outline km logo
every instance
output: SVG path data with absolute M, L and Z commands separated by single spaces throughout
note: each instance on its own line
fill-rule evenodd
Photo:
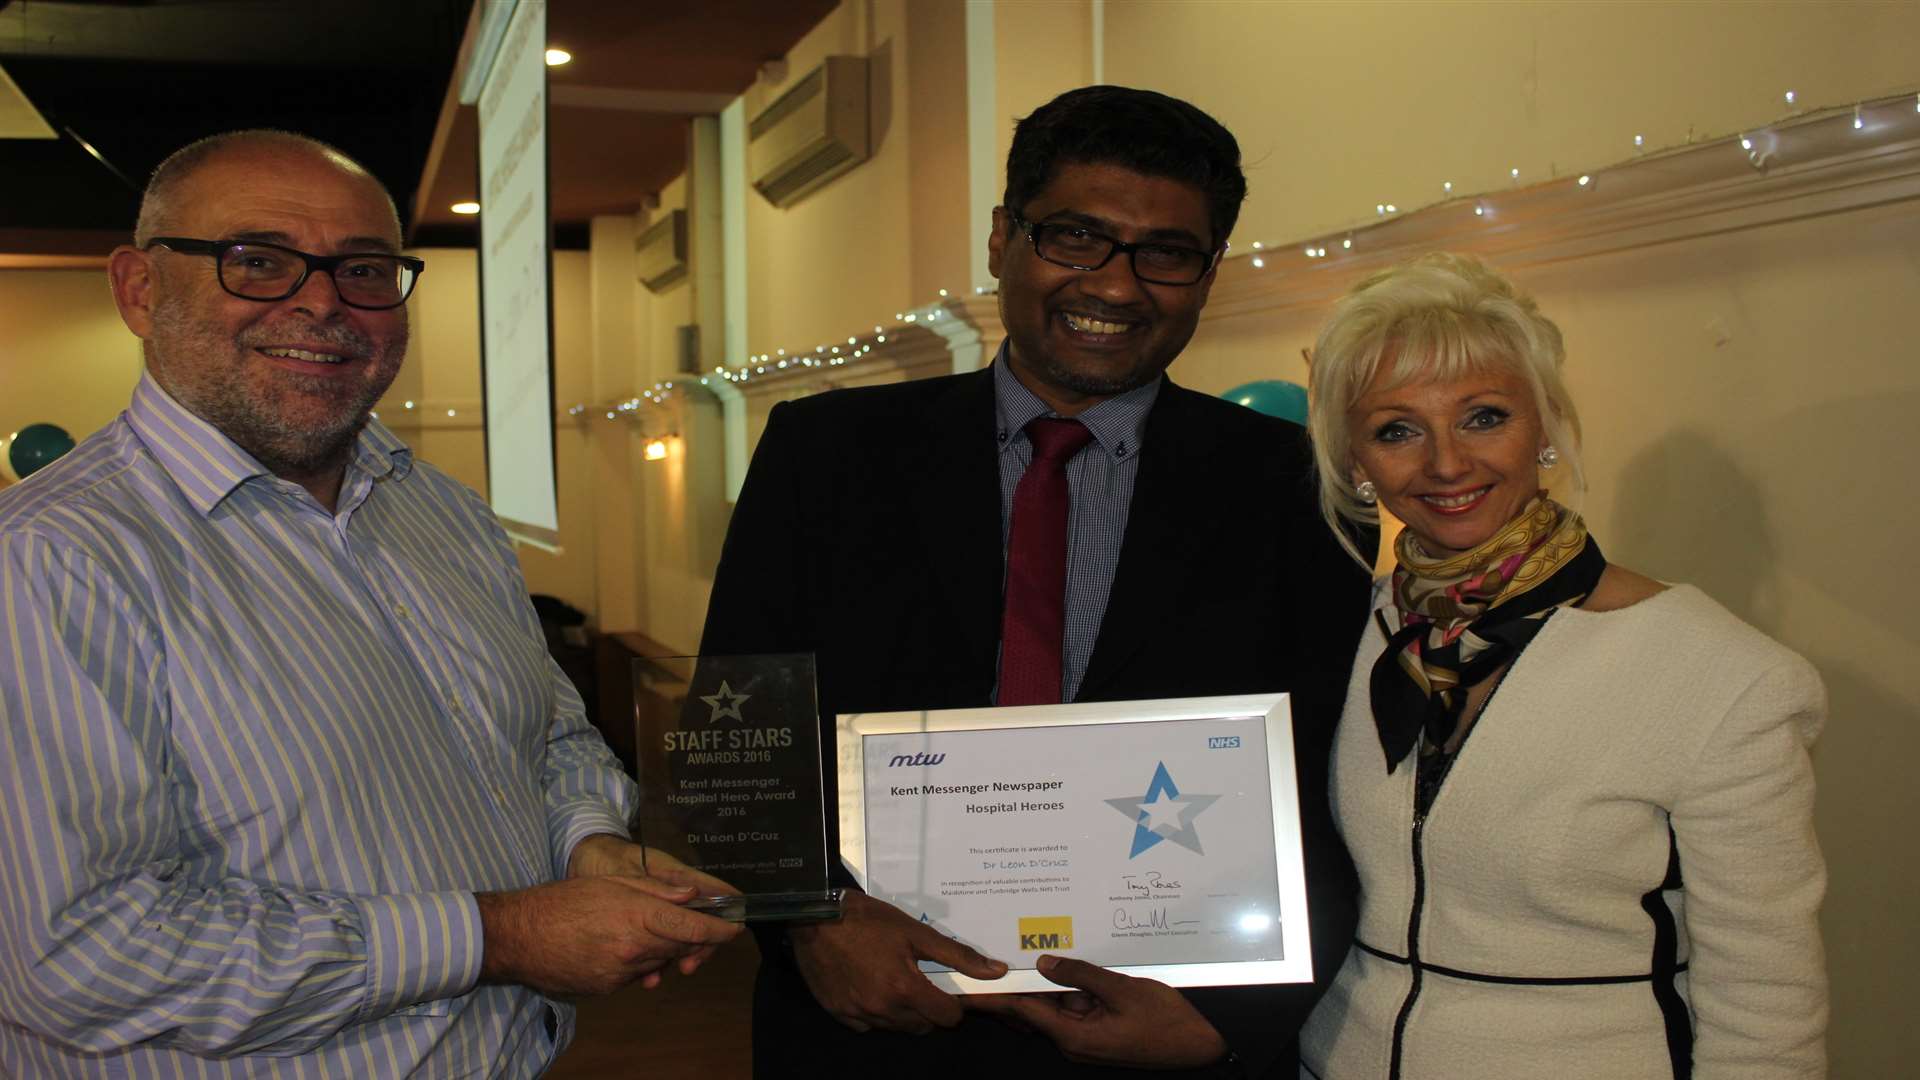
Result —
M 1073 943 L 1072 916 L 1054 916 L 1050 917 L 1023 917 L 1018 920 L 1019 948 L 1023 951 L 1056 950 L 1072 949 Z

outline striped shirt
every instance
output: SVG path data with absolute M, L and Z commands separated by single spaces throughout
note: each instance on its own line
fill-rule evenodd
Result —
M 1092 655 L 1112 587 L 1124 537 L 1147 417 L 1157 397 L 1162 379 L 1156 378 L 1149 384 L 1102 401 L 1074 417 L 1089 429 L 1093 438 L 1066 465 L 1070 497 L 1061 701 L 1073 702 Z M 1003 558 L 1010 537 L 1014 493 L 1032 458 L 1032 448 L 1024 430 L 1033 419 L 1057 415 L 1010 372 L 1006 357 L 1008 346 L 1004 341 L 993 363 L 1001 492 Z
M 573 844 L 594 832 L 623 835 L 635 794 L 547 651 L 508 541 L 479 497 L 422 462 L 375 420 L 359 436 L 335 513 L 278 477 L 143 376 L 126 413 L 0 499 L 0 1076 L 17 1077 L 518 1077 L 539 1074 L 572 1035 L 572 1011 L 519 986 L 477 985 L 483 939 L 473 891 L 516 889 L 563 876 Z

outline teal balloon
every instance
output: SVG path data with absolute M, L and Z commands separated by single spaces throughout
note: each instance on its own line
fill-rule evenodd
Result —
M 1307 392 L 1302 386 L 1286 380 L 1260 380 L 1236 387 L 1220 395 L 1225 399 L 1250 408 L 1263 414 L 1288 420 L 1304 426 L 1308 416 Z
M 8 471 L 14 477 L 24 479 L 74 448 L 75 442 L 65 430 L 53 424 L 35 423 L 22 428 L 8 444 L 6 448 Z

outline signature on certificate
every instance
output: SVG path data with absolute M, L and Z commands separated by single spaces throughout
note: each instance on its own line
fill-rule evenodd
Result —
M 1126 930 L 1147 928 L 1156 929 L 1166 929 L 1199 923 L 1197 919 L 1171 920 L 1168 909 L 1164 907 L 1151 908 L 1143 914 L 1124 908 L 1115 908 L 1112 918 L 1113 928 Z
M 1155 890 L 1182 888 L 1182 883 L 1176 880 L 1165 879 L 1158 870 L 1150 871 L 1143 875 L 1122 875 L 1122 886 L 1131 891 L 1146 893 Z

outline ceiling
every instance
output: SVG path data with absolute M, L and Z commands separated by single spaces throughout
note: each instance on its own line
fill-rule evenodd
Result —
M 473 244 L 473 222 L 447 209 L 475 192 L 475 109 L 457 105 L 453 76 L 476 22 L 470 0 L 0 0 L 0 67 L 57 138 L 0 138 L 0 267 L 36 256 L 98 257 L 127 236 L 145 177 L 168 152 L 200 136 L 263 125 L 303 131 L 338 146 L 367 165 L 393 192 L 414 244 Z M 573 52 L 573 62 L 550 70 L 550 187 L 555 225 L 563 241 L 581 239 L 591 215 L 633 211 L 684 170 L 689 118 L 718 109 L 749 86 L 763 64 L 779 58 L 836 5 L 837 0 L 549 0 L 549 43 Z M 6 82 L 0 77 L 0 121 L 20 118 Z

